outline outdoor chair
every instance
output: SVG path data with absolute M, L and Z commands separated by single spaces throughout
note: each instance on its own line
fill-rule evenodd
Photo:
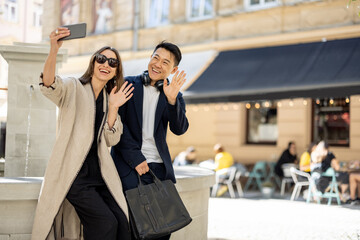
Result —
M 283 196 L 285 192 L 286 183 L 287 184 L 289 184 L 294 182 L 292 177 L 291 175 L 290 168 L 296 166 L 295 164 L 291 164 L 287 163 L 289 164 L 284 164 L 281 166 L 284 174 L 281 183 L 281 196 Z
M 245 192 L 249 188 L 252 183 L 256 183 L 255 187 L 256 186 L 258 186 L 259 190 L 261 190 L 263 181 L 266 179 L 267 175 L 267 163 L 264 161 L 260 161 L 255 164 L 251 172 L 247 175 L 248 177 L 247 183 L 246 184 L 244 190 Z
M 269 171 L 268 175 L 266 179 L 266 182 L 275 182 L 276 184 L 279 188 L 280 190 L 281 186 L 281 180 L 279 176 L 275 173 L 275 168 L 276 162 L 268 162 Z
M 216 172 L 216 182 L 212 189 L 211 195 L 212 197 L 216 197 L 217 192 L 219 188 L 219 186 L 223 185 L 227 185 L 231 198 L 235 198 L 235 194 L 233 186 L 233 182 L 235 181 L 235 178 L 237 170 L 235 166 L 232 166 L 232 167 L 221 169 L 217 171 Z
M 320 199 L 323 198 L 328 198 L 328 205 L 331 205 L 332 198 L 336 198 L 338 205 L 341 205 L 340 196 L 338 189 L 338 184 L 336 178 L 336 173 L 334 169 L 332 168 L 328 168 L 326 172 L 322 173 L 321 176 L 330 177 L 331 177 L 331 180 L 329 184 L 329 191 L 327 191 L 323 193 L 316 188 L 315 180 L 311 179 L 310 182 L 309 187 L 307 201 L 305 202 L 309 203 L 312 198 L 315 197 L 318 204 L 320 204 Z
M 310 182 L 311 175 L 310 174 L 299 170 L 294 167 L 291 167 L 290 170 L 291 175 L 293 180 L 295 184 L 290 200 L 292 201 L 298 198 L 300 193 L 303 186 L 309 186 Z
M 235 176 L 235 183 L 238 193 L 240 197 L 243 197 L 244 195 L 241 184 L 240 180 L 241 176 L 245 176 L 247 172 L 247 170 L 245 166 L 241 164 L 237 163 L 235 163 L 234 166 L 237 170 Z

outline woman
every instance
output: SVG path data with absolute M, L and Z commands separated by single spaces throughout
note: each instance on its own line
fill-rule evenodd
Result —
M 57 40 L 70 34 L 68 29 L 59 27 L 50 34 L 51 48 L 45 63 L 43 73 L 40 79 L 40 88 L 43 94 L 56 104 L 59 108 L 57 139 L 47 166 L 35 216 L 32 235 L 32 239 L 36 240 L 51 239 L 81 239 L 83 236 L 85 240 L 97 239 L 131 239 L 128 221 L 128 211 L 119 176 L 108 150 L 109 147 L 118 143 L 122 132 L 122 124 L 117 109 L 132 97 L 133 86 L 124 84 L 121 60 L 119 54 L 114 48 L 104 47 L 93 54 L 87 70 L 80 79 L 73 78 L 63 79 L 55 75 L 56 57 L 62 42 Z
M 292 163 L 296 163 L 297 159 L 296 151 L 296 147 L 295 142 L 290 141 L 288 144 L 288 148 L 285 150 L 284 151 L 276 164 L 274 170 L 277 175 L 282 178 L 284 175 L 282 167 L 283 164 Z
M 299 165 L 300 170 L 308 173 L 311 174 L 310 170 L 311 160 L 311 153 L 315 150 L 316 146 L 317 146 L 315 142 L 313 142 L 309 144 L 307 151 L 306 151 L 301 155 Z

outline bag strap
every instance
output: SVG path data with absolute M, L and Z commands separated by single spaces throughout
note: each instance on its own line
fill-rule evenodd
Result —
M 155 175 L 151 169 L 149 169 L 148 173 L 150 173 L 152 175 L 153 179 L 154 182 L 157 187 L 160 191 L 163 191 L 164 189 L 163 185 L 160 179 Z M 138 181 L 139 181 L 138 188 L 140 195 L 146 195 L 145 191 L 143 189 L 144 185 L 141 180 L 140 175 L 136 172 L 137 173 Z
M 159 187 L 160 184 L 161 186 L 161 180 L 155 175 L 151 169 L 149 169 L 148 173 L 150 173 L 152 175 L 154 183 Z M 138 178 L 139 184 L 137 185 L 143 185 L 142 181 L 141 180 L 140 176 L 137 172 L 136 170 L 136 173 Z

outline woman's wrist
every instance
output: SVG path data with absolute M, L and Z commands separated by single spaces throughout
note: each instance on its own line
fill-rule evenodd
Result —
M 116 113 L 118 111 L 119 107 L 115 106 L 117 105 L 111 104 L 109 101 L 109 110 L 114 110 Z

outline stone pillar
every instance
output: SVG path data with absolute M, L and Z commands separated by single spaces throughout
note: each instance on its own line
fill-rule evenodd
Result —
M 172 234 L 170 240 L 207 240 L 208 224 L 208 212 L 210 192 L 210 187 L 214 185 L 216 181 L 214 171 L 194 166 L 181 166 L 177 167 L 174 167 L 176 179 L 176 187 L 182 200 L 192 219 L 192 222 L 184 228 L 177 231 Z
M 42 44 L 36 44 L 14 43 L 14 45 L 0 45 L 0 53 L 7 62 L 9 66 L 8 77 L 8 105 L 6 135 L 5 164 L 5 177 L 16 177 L 29 176 L 34 177 L 43 176 L 55 140 L 56 132 L 56 106 L 41 94 L 39 87 L 39 76 L 42 71 L 44 63 L 49 51 L 49 46 Z M 60 49 L 57 59 L 57 69 L 61 64 L 67 57 L 66 50 Z

